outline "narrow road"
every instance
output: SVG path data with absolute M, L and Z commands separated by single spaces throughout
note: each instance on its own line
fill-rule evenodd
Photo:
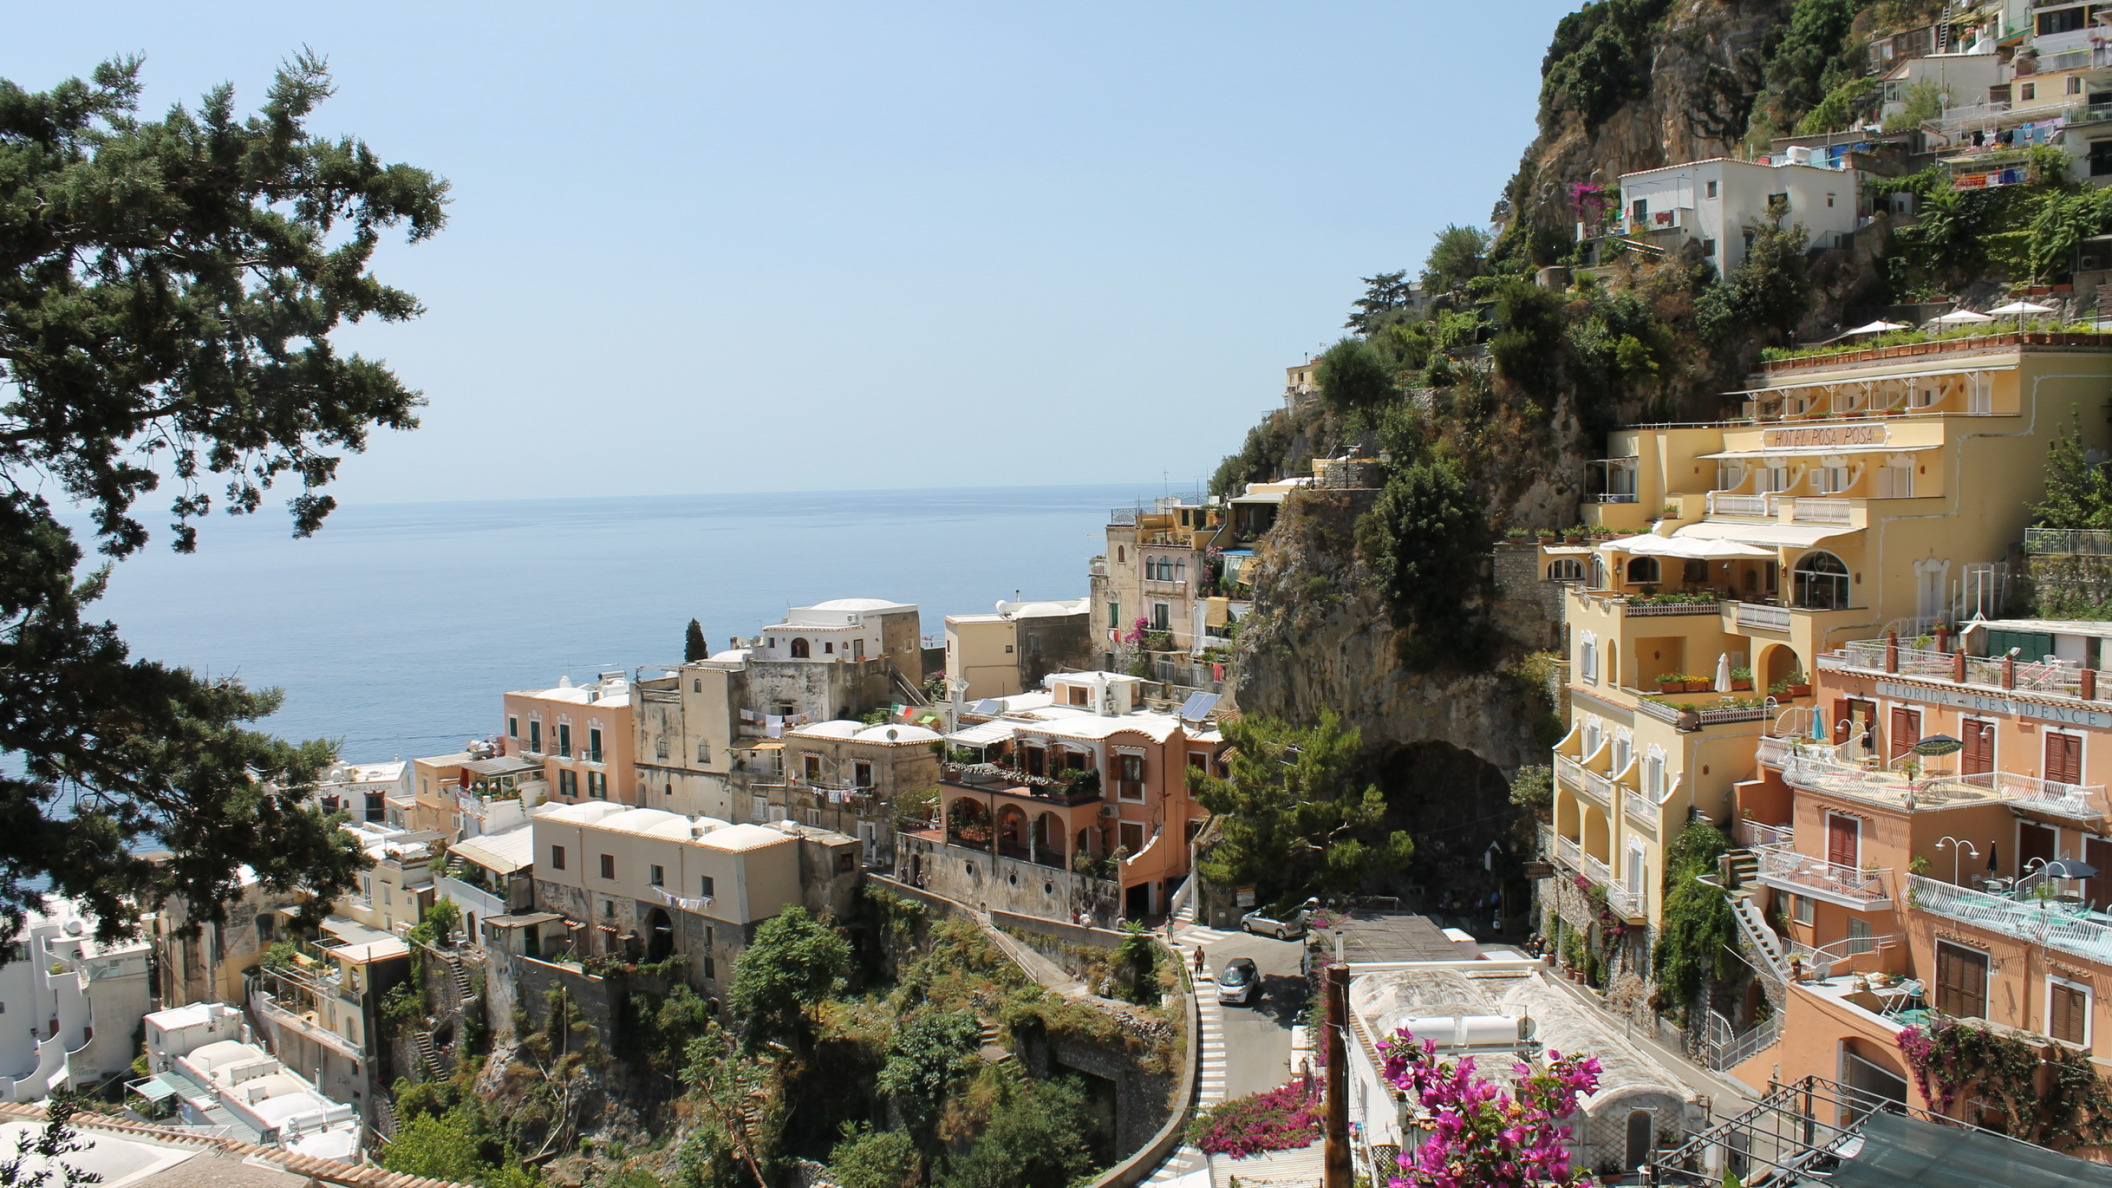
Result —
M 1234 1099 L 1277 1087 L 1290 1079 L 1291 1030 L 1306 1002 L 1306 986 L 1300 970 L 1303 941 L 1284 941 L 1241 933 L 1228 933 L 1205 943 L 1204 954 L 1214 975 L 1236 956 L 1253 959 L 1262 977 L 1263 995 L 1250 1006 L 1224 1005 L 1223 1032 L 1226 1055 L 1226 1099 Z

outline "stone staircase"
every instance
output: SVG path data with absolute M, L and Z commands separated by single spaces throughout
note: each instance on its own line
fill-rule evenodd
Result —
M 1779 938 L 1767 923 L 1750 893 L 1743 890 L 1726 891 L 1733 915 L 1750 955 L 1757 958 L 1756 964 L 1778 982 L 1786 980 L 1788 973 L 1787 961 Z
M 435 1045 L 432 1032 L 420 1030 L 412 1033 L 415 1047 L 418 1053 L 420 1064 L 430 1079 L 436 1081 L 443 1079 L 445 1075 L 439 1051 Z
M 385 1139 L 393 1137 L 397 1132 L 399 1123 L 391 1101 L 385 1094 L 377 1094 L 370 1100 L 371 1112 L 367 1122 L 375 1134 Z
M 460 956 L 450 950 L 435 950 L 447 968 L 449 981 L 455 990 L 458 1003 L 466 1005 L 474 1000 L 475 996 L 472 981 Z

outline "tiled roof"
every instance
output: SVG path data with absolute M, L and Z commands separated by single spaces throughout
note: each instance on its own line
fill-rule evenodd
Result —
M 81 1130 L 108 1132 L 165 1143 L 187 1145 L 220 1151 L 239 1159 L 260 1159 L 279 1166 L 290 1174 L 307 1177 L 318 1183 L 349 1188 L 474 1188 L 457 1182 L 403 1174 L 380 1168 L 309 1156 L 282 1149 L 123 1120 L 96 1114 L 77 1113 L 70 1124 Z M 46 1119 L 44 1110 L 27 1104 L 0 1103 L 0 1119 L 40 1124 Z

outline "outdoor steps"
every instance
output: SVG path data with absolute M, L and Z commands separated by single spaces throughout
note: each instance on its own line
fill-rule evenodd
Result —
M 438 1053 L 431 1032 L 422 1030 L 413 1032 L 413 1039 L 423 1067 L 432 1081 L 442 1080 L 443 1074 Z
M 1742 892 L 1727 892 L 1733 914 L 1746 938 L 1770 966 L 1773 976 L 1780 980 L 1786 976 L 1787 964 L 1780 940 L 1766 922 L 1755 901 L 1750 895 Z
M 1004 1042 L 1000 1029 L 993 1023 L 983 1023 L 979 1039 L 979 1055 L 984 1062 L 993 1066 L 1004 1066 L 1017 1064 L 1015 1054 Z
M 448 967 L 450 980 L 455 988 L 458 1002 L 466 1005 L 474 999 L 473 984 L 459 956 L 450 951 L 438 950 L 439 955 Z
M 376 1134 L 385 1138 L 394 1136 L 398 1128 L 398 1121 L 390 1099 L 384 1094 L 376 1094 L 371 1101 L 372 1113 L 369 1119 L 369 1126 Z
M 1757 854 L 1750 849 L 1740 849 L 1731 851 L 1726 855 L 1730 873 L 1730 887 L 1737 888 L 1745 886 L 1757 880 L 1759 861 Z

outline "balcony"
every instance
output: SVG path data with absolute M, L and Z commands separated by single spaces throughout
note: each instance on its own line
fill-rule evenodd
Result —
M 1623 798 L 1623 813 L 1632 821 L 1647 827 L 1655 831 L 1661 826 L 1662 807 L 1643 794 L 1631 792 Z
M 1188 583 L 1184 580 L 1144 579 L 1143 588 L 1146 593 L 1156 593 L 1174 595 L 1186 595 L 1189 590 Z
M 1885 882 L 1890 870 L 1878 868 L 1867 869 L 1829 862 L 1785 848 L 1766 848 L 1758 851 L 1758 878 L 1763 884 L 1861 911 L 1888 910 L 1892 905 Z
M 1876 676 L 1903 676 L 1929 682 L 1981 687 L 1999 695 L 2022 692 L 2091 701 L 2106 700 L 2105 695 L 2083 698 L 2085 668 L 2071 661 L 2056 659 L 2020 660 L 2006 668 L 2002 657 L 1984 657 L 1900 646 L 1894 653 L 1885 638 L 1854 641 L 1816 659 L 1819 667 L 1830 670 L 1855 669 Z M 2097 670 L 2090 680 L 2094 693 L 2112 694 L 2112 670 Z
M 1555 766 L 1558 782 L 1573 789 L 1582 789 L 1588 771 L 1579 760 L 1566 755 L 1557 754 L 1555 758 Z
M 1575 870 L 1582 871 L 1584 867 L 1584 859 L 1580 844 L 1577 840 L 1558 836 L 1554 840 L 1553 854 L 1558 859 Z
M 1738 847 L 1757 850 L 1772 847 L 1789 848 L 1793 843 L 1793 829 L 1786 825 L 1771 825 L 1749 819 L 1742 819 L 1737 823 L 1736 838 Z
M 1632 890 L 1621 884 L 1609 881 L 1605 884 L 1608 906 L 1618 915 L 1625 919 L 1632 921 L 1646 918 L 1646 892 L 1640 889 Z
M 1799 497 L 1794 500 L 1792 511 L 1793 522 L 1842 525 L 1851 523 L 1852 504 L 1850 500 L 1837 498 Z
M 1707 494 L 1706 506 L 1708 515 L 1712 516 L 1751 518 L 1774 518 L 1774 510 L 1767 495 L 1746 495 L 1712 491 Z
M 2070 904 L 2034 899 L 2020 901 L 1910 874 L 1906 879 L 1911 905 L 1921 911 L 2063 952 L 2098 964 L 2112 964 L 2112 925 L 2102 913 L 2087 911 Z
M 258 994 L 261 1015 L 265 1020 L 288 1028 L 307 1039 L 317 1042 L 354 1061 L 365 1060 L 365 1053 L 360 1046 L 324 1026 L 314 1012 L 299 1013 L 287 1008 L 268 992 Z
M 1792 619 L 1790 608 L 1757 603 L 1739 602 L 1734 604 L 1735 608 L 1734 622 L 1739 630 L 1760 630 L 1785 633 L 1790 630 Z

